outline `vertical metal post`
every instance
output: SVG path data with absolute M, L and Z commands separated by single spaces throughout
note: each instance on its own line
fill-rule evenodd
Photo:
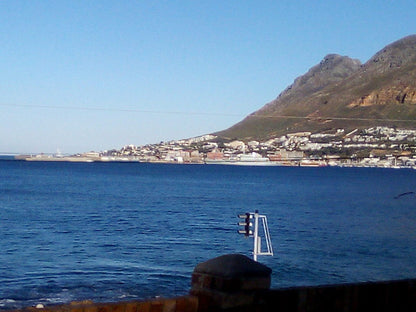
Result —
M 253 256 L 254 261 L 257 261 L 257 257 L 260 255 L 269 255 L 273 256 L 273 250 L 269 231 L 267 223 L 267 216 L 259 214 L 258 209 L 254 213 L 250 212 L 243 214 L 239 214 L 237 218 L 244 219 L 244 222 L 239 222 L 238 225 L 240 226 L 244 226 L 244 229 L 239 229 L 237 233 L 245 234 L 245 237 L 254 237 Z M 261 220 L 263 227 L 264 238 L 266 243 L 267 251 L 262 252 L 262 239 L 259 235 L 259 223 Z M 254 219 L 252 224 L 250 219 Z
M 258 211 L 257 209 L 254 214 L 254 239 L 253 256 L 253 260 L 256 261 L 257 261 L 257 256 L 259 252 L 259 247 L 258 249 L 259 244 L 258 235 L 258 220 L 259 216 Z

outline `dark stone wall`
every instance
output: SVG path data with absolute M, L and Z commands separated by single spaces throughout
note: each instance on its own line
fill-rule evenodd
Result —
M 362 283 L 309 287 L 304 287 L 276 290 L 271 290 L 262 294 L 257 300 L 259 307 L 263 302 L 263 311 L 352 311 L 357 312 L 366 311 L 416 311 L 416 279 L 408 280 Z
M 214 305 L 219 302 L 216 297 L 213 302 L 208 296 L 187 296 L 174 298 L 111 303 L 73 302 L 68 304 L 52 306 L 42 308 L 28 307 L 14 312 L 199 312 L 203 311 L 252 312 L 278 311 L 285 312 L 320 312 L 331 311 L 354 312 L 385 311 L 400 312 L 404 311 L 412 312 L 416 311 L 416 278 L 408 280 L 333 285 L 310 287 L 300 287 L 283 289 L 261 290 L 253 290 L 250 295 L 250 299 L 247 304 L 237 304 L 249 295 L 245 291 L 242 296 L 239 300 L 237 293 L 233 292 L 225 299 L 226 294 L 222 293 L 222 303 L 227 300 L 235 301 L 237 305 L 219 306 Z
M 184 296 L 182 297 L 157 299 L 145 301 L 113 302 L 115 303 L 94 303 L 89 301 L 79 302 L 72 302 L 68 304 L 49 306 L 42 308 L 30 307 L 18 310 L 14 310 L 13 312 L 198 312 L 198 297 Z
M 269 311 L 292 312 L 367 312 L 371 311 L 416 312 L 416 279 L 378 282 L 372 282 L 280 289 L 269 289 L 271 270 L 264 266 L 244 256 L 233 254 L 218 257 L 200 264 L 195 269 L 192 276 L 190 295 L 174 298 L 112 303 L 74 302 L 68 304 L 45 307 L 41 306 L 22 309 L 14 312 L 209 312 L 213 311 L 236 312 L 264 312 Z

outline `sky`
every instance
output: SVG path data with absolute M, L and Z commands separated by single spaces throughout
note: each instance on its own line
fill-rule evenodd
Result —
M 193 137 L 226 129 L 274 99 L 299 76 L 318 63 L 328 54 L 335 53 L 357 59 L 364 63 L 383 47 L 408 35 L 416 33 L 416 1 L 361 1 L 296 1 L 292 0 L 266 1 L 235 0 L 183 1 L 169 0 L 165 1 L 47 0 L 1 0 L 0 6 L 0 154 L 18 153 L 62 153 L 66 154 L 117 149 L 129 144 L 142 145 Z

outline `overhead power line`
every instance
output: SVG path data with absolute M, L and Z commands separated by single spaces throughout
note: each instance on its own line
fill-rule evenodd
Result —
M 0 106 L 11 107 L 26 108 L 45 109 L 72 110 L 95 111 L 122 112 L 146 113 L 151 114 L 167 114 L 190 115 L 201 115 L 224 116 L 236 116 L 238 117 L 243 115 L 239 114 L 226 113 L 204 112 L 180 111 L 168 111 L 148 110 L 128 108 L 116 108 L 94 107 L 68 106 L 39 105 L 16 104 L 0 104 Z
M 205 116 L 228 116 L 244 118 L 246 117 L 255 118 L 280 119 L 299 119 L 322 120 L 333 120 L 356 121 L 401 122 L 416 122 L 416 120 L 408 119 L 373 118 L 348 117 L 326 116 L 306 116 L 284 115 L 272 115 L 252 114 L 247 116 L 242 114 L 230 113 L 208 112 L 180 111 L 170 111 L 150 110 L 127 108 L 116 108 L 94 107 L 70 106 L 37 105 L 19 104 L 8 104 L 0 103 L 0 106 L 9 107 L 44 109 L 72 110 L 97 111 L 141 113 L 150 114 L 163 114 Z
M 274 119 L 272 118 L 293 119 L 300 119 L 321 120 L 335 120 L 356 121 L 380 121 L 401 122 L 416 122 L 416 120 L 408 119 L 400 119 L 378 118 L 371 118 L 349 117 L 344 117 L 322 116 L 304 116 L 282 115 L 251 115 L 248 117 L 263 118 L 269 118 Z

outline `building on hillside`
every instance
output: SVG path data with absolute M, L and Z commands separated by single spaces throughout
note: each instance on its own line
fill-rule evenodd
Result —
M 270 161 L 298 161 L 304 158 L 304 153 L 301 151 L 292 151 L 282 150 L 278 150 L 273 153 L 268 154 L 268 159 L 269 157 Z
M 208 152 L 206 155 L 207 160 L 208 159 L 215 160 L 223 160 L 225 158 L 224 153 L 217 150 L 211 152 Z

